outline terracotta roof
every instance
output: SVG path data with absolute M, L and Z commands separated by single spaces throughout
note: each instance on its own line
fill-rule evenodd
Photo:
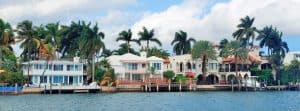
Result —
M 164 59 L 163 63 L 165 64 L 169 64 L 170 62 L 169 58 L 165 58 L 167 59 Z
M 261 59 L 254 56 L 250 54 L 248 54 L 248 59 L 246 61 L 242 61 L 239 57 L 237 63 L 242 64 L 252 64 L 250 63 L 254 62 L 258 63 L 263 61 Z M 235 58 L 232 56 L 229 57 L 225 58 L 224 57 L 223 62 L 235 63 Z

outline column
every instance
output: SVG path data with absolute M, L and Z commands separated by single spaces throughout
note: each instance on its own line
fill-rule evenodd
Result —
M 132 74 L 130 72 L 130 80 L 132 80 Z

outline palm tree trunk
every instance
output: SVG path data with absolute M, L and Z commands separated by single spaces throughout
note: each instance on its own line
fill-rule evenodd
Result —
M 127 42 L 127 48 L 128 54 L 130 51 L 130 45 L 128 40 Z
M 28 53 L 27 58 L 28 56 L 28 62 L 27 75 L 27 87 L 29 87 L 29 83 L 30 79 L 29 75 L 30 67 L 30 52 L 29 41 L 27 45 L 28 45 L 28 50 L 27 55 Z
M 94 82 L 94 81 L 95 77 L 94 79 L 95 69 L 94 56 L 94 55 L 93 53 L 92 60 L 92 82 Z
M 206 55 L 204 55 L 202 61 L 202 73 L 203 71 L 202 80 L 205 81 L 206 81 L 206 72 L 207 74 L 206 67 L 206 63 L 207 65 L 206 60 Z
M 2 47 L 0 50 L 0 70 L 2 67 Z
M 147 46 L 146 49 L 148 53 L 149 45 L 149 40 L 147 40 Z
M 41 81 L 40 81 L 39 86 L 40 88 L 41 82 L 44 82 L 44 75 L 48 66 L 49 62 L 50 61 L 46 60 L 46 67 L 45 67 L 41 77 Z
M 239 78 L 237 67 L 238 69 L 237 62 L 238 58 L 237 60 L 237 54 L 234 55 L 235 61 L 235 70 L 236 76 L 238 83 L 238 87 L 240 91 L 241 89 L 241 85 L 240 76 Z

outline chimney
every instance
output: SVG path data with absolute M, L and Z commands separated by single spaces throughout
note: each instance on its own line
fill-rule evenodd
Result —
M 147 58 L 147 53 L 145 51 L 141 51 L 143 52 L 140 52 L 140 56 L 144 58 Z
M 80 62 L 80 57 L 77 57 L 77 56 L 73 58 L 73 62 L 78 63 Z

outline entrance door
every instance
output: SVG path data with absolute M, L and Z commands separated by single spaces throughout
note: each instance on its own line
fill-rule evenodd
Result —
M 72 85 L 73 83 L 73 76 L 69 76 L 69 84 Z

